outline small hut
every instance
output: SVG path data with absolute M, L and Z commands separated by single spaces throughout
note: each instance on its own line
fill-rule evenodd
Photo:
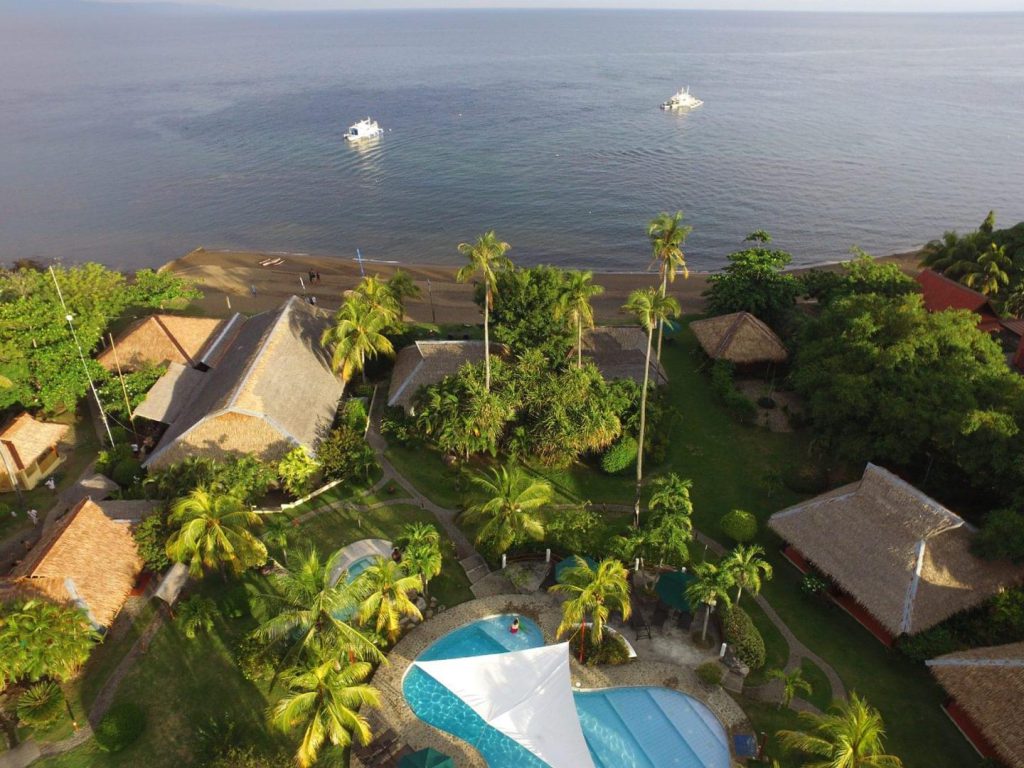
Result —
M 14 491 L 15 486 L 24 490 L 31 490 L 60 464 L 63 458 L 58 449 L 58 445 L 70 429 L 65 425 L 38 421 L 27 413 L 22 413 L 9 422 L 0 432 L 0 492 Z
M 1024 719 L 1020 714 L 1020 705 L 1024 700 L 1024 641 L 1006 645 L 981 648 L 949 654 L 928 661 L 927 666 L 950 696 L 943 706 L 948 715 L 981 755 L 1004 763 L 1010 768 L 1024 768 Z
M 706 354 L 714 360 L 725 360 L 743 368 L 784 363 L 788 358 L 789 354 L 781 339 L 763 322 L 748 312 L 738 312 L 691 322 L 690 327 Z

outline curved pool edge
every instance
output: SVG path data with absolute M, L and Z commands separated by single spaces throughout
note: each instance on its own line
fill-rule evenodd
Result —
M 546 643 L 556 642 L 555 631 L 561 619 L 560 602 L 552 595 L 539 594 L 529 595 L 511 594 L 476 599 L 445 610 L 410 630 L 388 654 L 388 664 L 378 668 L 372 682 L 380 690 L 382 702 L 375 716 L 415 750 L 430 747 L 451 755 L 459 766 L 486 768 L 486 763 L 475 749 L 464 741 L 434 728 L 418 718 L 406 702 L 402 690 L 402 682 L 408 668 L 423 651 L 444 635 L 468 623 L 497 614 L 515 613 L 530 617 L 540 626 Z M 582 667 L 574 661 L 572 668 L 573 681 L 580 684 L 576 690 L 596 690 L 620 687 L 659 686 L 685 693 L 706 705 L 724 726 L 728 734 L 750 727 L 745 713 L 721 687 L 710 693 L 700 684 L 692 670 L 665 663 L 637 659 L 627 664 L 611 667 Z

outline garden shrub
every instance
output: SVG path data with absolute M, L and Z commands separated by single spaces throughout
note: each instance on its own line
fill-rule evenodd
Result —
M 699 681 L 706 686 L 713 688 L 721 684 L 723 676 L 723 668 L 718 662 L 710 661 L 704 663 L 697 667 L 696 672 Z
M 738 509 L 734 509 L 722 516 L 719 524 L 723 533 L 738 543 L 745 543 L 754 539 L 757 533 L 758 525 L 756 517 L 751 513 Z
M 629 650 L 623 638 L 618 635 L 605 630 L 600 647 L 595 645 L 588 625 L 586 636 L 586 648 L 584 652 L 584 662 L 587 666 L 608 665 L 620 665 L 629 661 Z M 581 639 L 581 633 L 577 632 L 570 641 L 570 648 L 574 658 L 579 659 Z
M 144 711 L 134 703 L 124 702 L 113 705 L 94 730 L 94 737 L 99 747 L 105 752 L 114 753 L 122 751 L 137 740 L 145 728 L 146 720 Z
M 277 466 L 277 473 L 282 487 L 291 495 L 296 498 L 300 498 L 312 490 L 313 480 L 319 468 L 318 462 L 309 455 L 304 447 L 298 446 L 290 451 L 281 458 Z
M 158 574 L 170 566 L 170 562 L 166 553 L 166 544 L 170 534 L 163 511 L 153 514 L 146 518 L 134 529 L 133 534 L 138 552 L 148 570 Z
M 231 745 L 221 749 L 219 753 L 203 764 L 203 768 L 277 768 L 294 762 L 290 756 L 281 751 L 269 752 L 259 751 L 251 746 L 244 746 Z
M 238 668 L 245 679 L 255 682 L 268 680 L 272 678 L 275 672 L 282 653 L 274 648 L 268 648 L 256 638 L 251 635 L 247 635 L 239 641 L 234 650 L 234 657 Z
M 115 464 L 111 471 L 111 479 L 116 483 L 123 488 L 131 486 L 137 482 L 144 474 L 140 462 L 133 458 L 127 458 L 119 461 Z
M 373 451 L 364 439 L 363 432 L 343 425 L 333 430 L 317 445 L 317 458 L 322 468 L 325 479 L 338 479 L 348 482 L 366 481 L 377 466 Z
M 753 423 L 758 413 L 755 404 L 745 396 L 734 385 L 734 366 L 726 361 L 718 360 L 711 366 L 711 380 L 712 388 L 720 400 L 735 418 L 742 423 L 747 424 Z
M 413 445 L 420 442 L 420 436 L 415 424 L 415 419 L 408 416 L 402 407 L 394 406 L 385 407 L 381 420 L 381 432 L 384 436 L 392 438 L 397 442 L 404 445 Z
M 17 700 L 16 711 L 19 721 L 23 724 L 32 728 L 42 729 L 54 722 L 64 711 L 64 699 L 62 691 L 55 681 L 42 681 L 34 684 L 26 689 Z
M 722 622 L 724 638 L 736 656 L 753 671 L 764 666 L 766 659 L 766 650 L 762 636 L 747 613 L 738 606 L 733 606 L 723 612 Z
M 636 465 L 638 443 L 634 437 L 626 435 L 621 437 L 607 449 L 601 459 L 601 466 L 603 471 L 608 474 L 618 474 Z
M 812 573 L 809 573 L 804 575 L 801 581 L 801 590 L 804 594 L 811 595 L 817 595 L 825 592 L 828 588 L 828 582 L 820 576 Z

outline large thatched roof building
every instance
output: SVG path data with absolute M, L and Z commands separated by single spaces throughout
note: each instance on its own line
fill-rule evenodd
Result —
M 67 425 L 38 421 L 26 412 L 15 417 L 0 430 L 0 492 L 14 491 L 14 485 L 26 490 L 32 489 L 58 466 L 63 459 L 57 447 L 70 430 Z
M 767 325 L 750 313 L 738 312 L 691 322 L 690 327 L 706 354 L 714 360 L 725 360 L 741 366 L 760 365 L 770 363 L 784 363 L 788 358 L 788 352 L 782 341 Z
M 1003 588 L 1022 582 L 1024 568 L 977 559 L 969 550 L 973 531 L 960 517 L 883 468 L 868 463 L 862 479 L 774 514 L 768 525 L 790 545 L 787 554 L 797 565 L 808 561 L 829 577 L 883 628 L 889 642 L 899 635 L 919 633 L 960 611 L 979 604 Z
M 115 370 L 118 363 L 123 370 L 137 370 L 149 364 L 156 365 L 173 362 L 190 366 L 198 364 L 207 349 L 213 344 L 225 322 L 215 318 L 178 316 L 162 314 L 153 314 L 134 323 L 115 339 L 113 346 L 108 346 L 95 358 L 107 370 Z
M 332 425 L 342 393 L 341 381 L 331 370 L 329 356 L 319 341 L 329 322 L 327 315 L 294 296 L 281 307 L 236 324 L 229 338 L 222 340 L 214 368 L 197 375 L 176 368 L 167 372 L 174 380 L 153 387 L 161 403 L 143 403 L 139 410 L 164 419 L 170 426 L 144 465 L 154 469 L 176 463 L 188 456 L 201 455 L 217 458 L 227 455 L 250 455 L 266 460 L 275 460 L 297 445 L 312 451 L 322 432 Z
M 1024 768 L 1024 719 L 1019 710 L 1024 700 L 1024 642 L 1000 646 L 981 648 L 945 655 L 927 662 L 928 667 L 951 697 L 944 707 L 951 718 L 982 755 L 999 760 L 1011 768 Z
M 583 356 L 592 360 L 606 380 L 621 379 L 631 379 L 642 386 L 644 374 L 644 366 L 646 355 L 647 335 L 641 328 L 633 326 L 602 326 L 585 331 L 583 337 Z M 649 382 L 656 386 L 666 385 L 668 381 L 666 373 L 652 352 L 649 375 Z
M 156 507 L 153 502 L 121 501 L 94 502 L 86 497 L 52 527 L 0 584 L 0 597 L 38 597 L 82 607 L 96 627 L 106 627 L 110 625 L 134 586 L 143 567 L 130 528 Z
M 402 349 L 397 353 L 388 393 L 388 405 L 402 408 L 408 413 L 413 413 L 416 393 L 423 387 L 436 384 L 446 377 L 455 374 L 463 365 L 481 363 L 484 359 L 484 342 L 477 340 L 422 340 Z M 507 350 L 503 345 L 491 343 L 491 356 L 505 354 Z

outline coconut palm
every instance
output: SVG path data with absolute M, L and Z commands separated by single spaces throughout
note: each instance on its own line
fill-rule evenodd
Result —
M 759 593 L 762 585 L 762 579 L 771 579 L 773 574 L 772 566 L 764 558 L 764 549 L 758 545 L 747 545 L 739 544 L 721 561 L 720 566 L 729 576 L 737 588 L 735 603 L 739 603 L 743 590 L 748 589 L 755 595 Z
M 883 741 L 885 734 L 884 725 L 880 713 L 855 693 L 851 693 L 848 700 L 835 703 L 827 714 L 800 713 L 800 719 L 807 725 L 804 731 L 781 730 L 777 734 L 784 747 L 822 759 L 803 763 L 806 768 L 902 768 L 902 762 L 898 757 L 884 753 Z
M 394 356 L 394 346 L 384 333 L 393 321 L 394 315 L 375 306 L 355 294 L 346 300 L 335 315 L 334 323 L 323 332 L 320 343 L 332 353 L 332 369 L 341 376 L 344 386 L 355 373 L 360 373 L 365 380 L 365 361 L 381 356 Z
M 353 739 L 364 746 L 372 741 L 372 733 L 368 721 L 360 711 L 364 707 L 380 707 L 379 692 L 364 682 L 372 672 L 372 665 L 363 661 L 344 665 L 333 659 L 317 659 L 288 671 L 282 678 L 289 691 L 268 711 L 271 725 L 287 734 L 301 729 L 302 734 L 295 757 L 298 765 L 305 768 L 316 763 L 320 749 L 327 743 L 343 748 L 351 745 Z
M 212 599 L 199 595 L 195 595 L 179 605 L 176 619 L 187 639 L 194 639 L 200 631 L 208 633 L 213 629 L 217 612 L 216 604 Z
M 1009 284 L 1010 278 L 1009 273 L 1013 267 L 1012 260 L 1006 255 L 1004 246 L 998 246 L 991 242 L 989 248 L 977 257 L 977 261 L 971 265 L 961 279 L 964 284 L 979 291 L 986 296 L 994 296 L 1005 286 Z
M 649 503 L 650 511 L 661 510 L 684 513 L 687 517 L 692 516 L 693 508 L 690 493 L 692 486 L 692 480 L 680 478 L 676 473 L 670 473 L 664 476 L 655 478 L 652 482 L 653 490 Z
M 272 644 L 284 640 L 291 644 L 284 658 L 290 660 L 305 652 L 313 655 L 335 648 L 347 651 L 349 656 L 380 662 L 385 657 L 369 638 L 342 618 L 353 614 L 358 607 L 359 597 L 356 587 L 341 576 L 341 551 L 336 552 L 325 562 L 315 548 L 302 553 L 285 567 L 272 573 L 269 578 L 271 590 L 258 596 L 274 616 L 256 628 L 255 637 Z
M 557 319 L 565 319 L 577 329 L 577 349 L 578 367 L 582 369 L 582 334 L 585 327 L 594 328 L 594 314 L 590 299 L 604 293 L 603 286 L 592 283 L 593 273 L 589 271 L 570 271 L 567 277 L 567 282 L 557 308 Z
M 801 693 L 808 695 L 813 692 L 813 686 L 803 677 L 801 668 L 797 667 L 788 673 L 783 669 L 774 669 L 769 671 L 767 675 L 768 679 L 776 679 L 782 682 L 779 705 L 780 709 L 788 707 L 796 696 Z
M 1017 283 L 1010 291 L 1007 296 L 1004 303 L 1004 310 L 1013 317 L 1020 318 L 1024 317 L 1024 281 Z
M 679 312 L 679 305 L 673 298 L 660 295 L 655 289 L 633 291 L 623 309 L 634 316 L 647 333 L 647 341 L 643 384 L 641 392 L 641 404 L 637 460 L 636 464 L 637 474 L 634 514 L 634 526 L 639 527 L 645 428 L 646 424 L 646 407 L 649 382 L 650 362 L 654 328 L 663 320 L 676 316 Z
M 566 632 L 578 625 L 581 631 L 580 658 L 582 663 L 586 625 L 588 620 L 592 629 L 592 638 L 595 644 L 600 644 L 603 637 L 604 626 L 613 610 L 619 611 L 625 621 L 631 616 L 631 605 L 629 592 L 628 571 L 621 561 L 614 558 L 605 558 L 593 569 L 585 559 L 577 555 L 573 566 L 564 571 L 563 582 L 552 586 L 549 591 L 570 595 L 562 608 L 562 619 L 556 634 L 560 637 Z
M 64 681 L 73 677 L 88 658 L 99 636 L 83 611 L 76 607 L 56 604 L 47 600 L 31 599 L 0 603 L 0 646 L 3 650 L 3 661 L 0 665 L 0 690 L 19 680 L 37 681 L 44 677 Z
M 551 502 L 554 490 L 548 481 L 527 476 L 518 468 L 497 467 L 486 473 L 477 473 L 471 476 L 470 481 L 478 501 L 468 507 L 464 514 L 464 521 L 471 523 L 483 523 L 476 540 L 478 544 L 488 542 L 496 552 L 503 552 L 519 541 L 526 539 L 540 540 L 544 534 L 544 526 L 536 514 Z
M 422 621 L 422 614 L 410 598 L 419 588 L 421 581 L 417 575 L 409 575 L 401 564 L 389 558 L 377 557 L 357 579 L 355 586 L 364 597 L 359 608 L 359 620 L 362 625 L 372 624 L 377 632 L 393 643 L 397 638 L 400 628 L 400 620 L 404 615 Z
M 424 523 L 412 523 L 405 526 L 399 539 L 402 550 L 402 562 L 410 573 L 418 575 L 421 579 L 423 595 L 427 595 L 428 584 L 430 580 L 440 574 L 443 566 L 443 558 L 440 545 L 440 534 L 435 526 Z
M 731 605 L 731 601 L 728 590 L 733 584 L 729 573 L 712 563 L 705 562 L 694 565 L 691 572 L 696 578 L 685 587 L 685 595 L 690 605 L 702 605 L 706 606 L 701 638 L 701 642 L 705 642 L 710 615 L 718 603 L 722 603 L 727 607 Z
M 393 275 L 387 281 L 387 285 L 398 304 L 401 314 L 399 319 L 404 318 L 406 299 L 417 299 L 421 294 L 421 290 L 415 283 L 409 273 L 398 268 Z
M 192 577 L 201 577 L 206 569 L 227 568 L 237 574 L 251 567 L 262 565 L 267 559 L 267 548 L 251 530 L 262 523 L 259 515 L 245 506 L 239 499 L 231 495 L 214 493 L 201 485 L 171 506 L 168 523 L 177 529 L 170 537 L 166 546 L 167 555 L 172 561 L 187 563 Z
M 469 263 L 458 270 L 456 276 L 457 282 L 464 283 L 476 276 L 480 278 L 484 286 L 484 342 L 485 364 L 485 389 L 490 392 L 491 373 L 490 369 L 489 314 L 493 306 L 493 298 L 498 272 L 511 267 L 511 262 L 505 254 L 511 248 L 510 244 L 500 241 L 492 229 L 479 237 L 474 243 L 459 243 L 458 251 L 467 258 Z
M 680 224 L 683 216 L 681 210 L 673 214 L 662 212 L 648 224 L 648 236 L 652 246 L 653 259 L 659 263 L 660 295 L 664 298 L 667 294 L 667 284 L 674 281 L 677 273 L 681 273 L 684 279 L 688 278 L 688 269 L 682 248 L 687 236 L 693 231 L 691 226 Z M 656 359 L 660 362 L 662 343 L 664 319 L 658 322 L 658 338 Z
M 363 277 L 355 289 L 351 292 L 350 297 L 357 300 L 361 299 L 381 315 L 387 318 L 386 325 L 390 327 L 401 322 L 403 311 L 401 303 L 392 288 L 389 281 L 385 281 L 378 275 Z

